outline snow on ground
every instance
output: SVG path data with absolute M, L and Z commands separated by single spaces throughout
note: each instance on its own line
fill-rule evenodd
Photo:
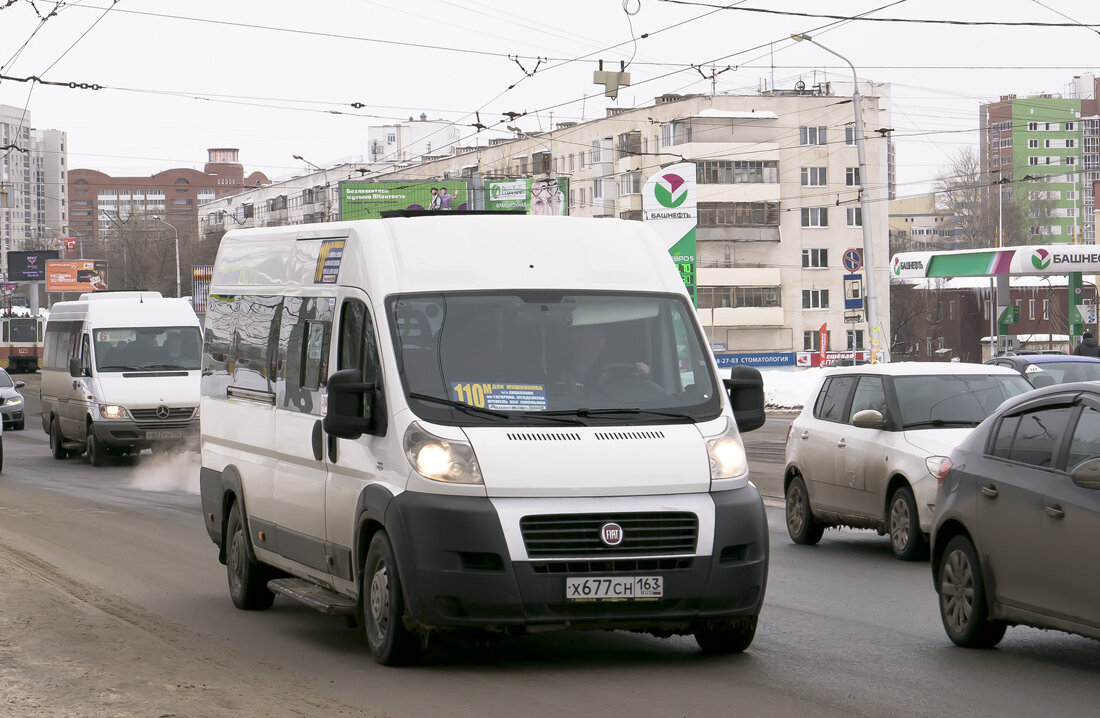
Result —
M 801 409 L 826 369 L 818 368 L 797 368 L 793 367 L 782 369 L 760 369 L 764 383 L 766 407 L 770 409 Z

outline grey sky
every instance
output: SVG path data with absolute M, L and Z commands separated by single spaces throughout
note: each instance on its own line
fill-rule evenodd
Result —
M 716 77 L 719 92 L 751 93 L 773 77 L 778 88 L 793 88 L 795 81 L 848 80 L 851 70 L 819 48 L 789 40 L 789 35 L 827 24 L 831 20 L 733 11 L 710 12 L 707 7 L 649 0 L 628 0 L 630 23 L 620 0 L 511 0 L 327 0 L 309 3 L 280 0 L 121 0 L 104 16 L 110 0 L 72 0 L 42 24 L 34 9 L 46 16 L 56 2 L 20 0 L 0 11 L 0 75 L 104 85 L 97 91 L 44 86 L 31 87 L 11 80 L 0 82 L 0 104 L 29 107 L 35 127 L 67 130 L 71 166 L 140 176 L 173 166 L 201 167 L 207 147 L 236 146 L 244 166 L 279 178 L 306 168 L 292 154 L 322 165 L 366 153 L 366 128 L 421 114 L 473 124 L 475 110 L 496 131 L 482 131 L 481 142 L 506 135 L 506 123 L 534 131 L 558 121 L 602 117 L 606 107 L 644 105 L 663 92 L 707 92 L 712 84 L 689 64 L 734 68 Z M 892 83 L 900 196 L 921 190 L 959 145 L 976 142 L 977 104 L 1005 93 L 1060 92 L 1075 74 L 1097 69 L 1100 32 L 1084 28 L 1020 28 L 851 22 L 815 34 L 815 38 L 854 61 L 863 79 Z M 873 16 L 983 21 L 1100 23 L 1100 5 L 1082 0 L 1015 0 L 968 2 L 909 0 L 878 11 Z M 747 1 L 743 7 L 854 16 L 890 2 Z M 610 70 L 633 55 L 632 28 L 638 51 L 629 69 L 634 83 L 611 102 L 591 80 L 597 58 Z M 500 122 L 508 111 L 531 113 L 514 121 Z M 182 16 L 238 25 L 195 22 Z

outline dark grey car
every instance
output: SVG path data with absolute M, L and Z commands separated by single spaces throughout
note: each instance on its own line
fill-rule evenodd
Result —
M 1000 641 L 1008 626 L 1020 624 L 1061 630 L 1100 639 L 1100 472 L 1100 386 L 1100 382 L 1054 385 L 1009 399 L 950 454 L 950 465 L 940 472 L 932 539 L 932 569 L 945 631 L 954 643 L 967 647 L 991 647 Z

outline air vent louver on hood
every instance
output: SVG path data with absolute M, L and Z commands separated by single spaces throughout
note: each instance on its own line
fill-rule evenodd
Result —
M 510 441 L 580 441 L 581 437 L 579 434 L 562 432 L 525 432 L 523 433 L 511 433 L 505 434 Z
M 648 440 L 665 438 L 664 432 L 659 431 L 627 431 L 625 432 L 596 432 L 594 437 L 598 440 L 607 441 L 632 440 L 643 439 Z

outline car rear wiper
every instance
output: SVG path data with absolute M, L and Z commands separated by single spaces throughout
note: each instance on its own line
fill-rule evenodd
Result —
M 499 411 L 483 408 L 446 398 L 429 395 L 416 392 L 409 392 L 408 396 L 413 399 L 440 404 L 456 408 L 466 413 L 493 417 L 507 420 L 511 420 L 511 415 Z
M 910 423 L 903 425 L 902 430 L 906 429 L 931 426 L 933 427 L 952 426 L 977 426 L 982 422 L 977 420 L 961 420 L 939 419 L 932 419 L 930 420 Z
M 581 417 L 622 414 L 647 414 L 683 420 L 689 422 L 695 422 L 694 418 L 687 414 L 638 408 L 602 408 L 598 409 L 578 408 L 579 409 L 538 412 L 543 415 L 554 416 L 566 416 L 573 415 Z

